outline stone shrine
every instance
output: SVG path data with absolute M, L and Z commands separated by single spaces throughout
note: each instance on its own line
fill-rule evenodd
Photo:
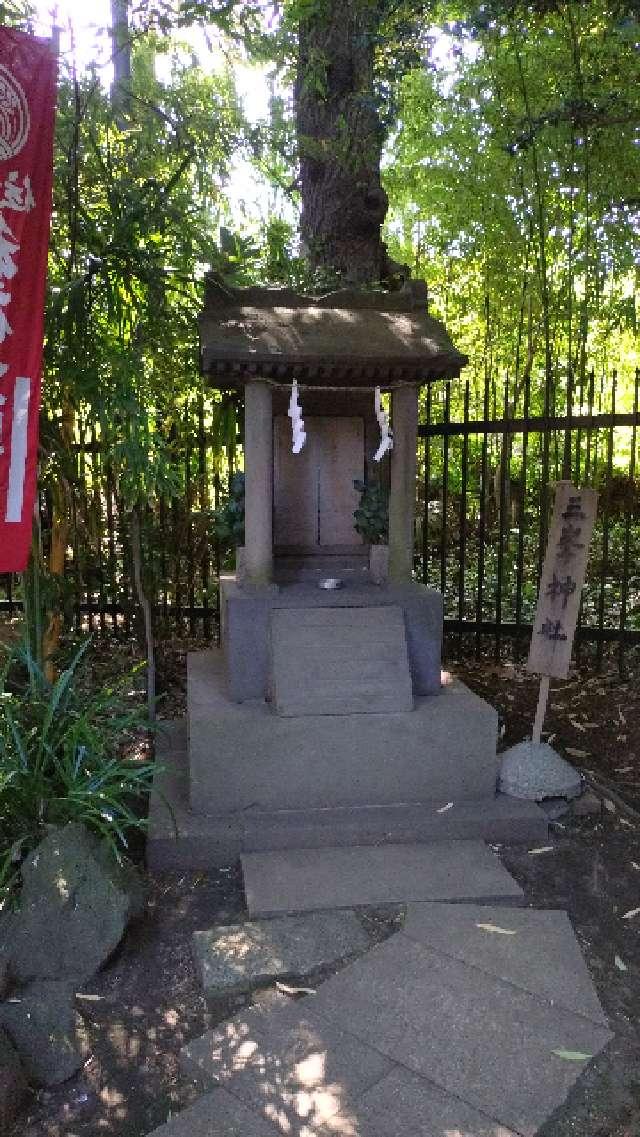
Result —
M 467 360 L 453 346 L 442 324 L 427 314 L 425 286 L 415 281 L 392 293 L 345 290 L 315 299 L 285 289 L 233 288 L 210 275 L 200 325 L 202 371 L 212 386 L 244 391 L 245 538 L 243 575 L 221 580 L 221 648 L 189 656 L 187 755 L 176 752 L 158 787 L 172 805 L 178 840 L 159 794 L 153 800 L 148 855 L 153 866 L 207 867 L 245 851 L 471 837 L 532 840 L 547 832 L 538 806 L 497 796 L 497 712 L 458 681 L 441 684 L 442 595 L 412 580 L 419 386 L 438 379 L 457 377 Z M 369 569 L 369 550 L 353 526 L 359 495 L 355 480 L 388 488 L 389 580 L 377 584 Z M 392 448 L 378 463 L 387 431 L 379 392 L 390 392 Z M 329 591 L 319 585 L 330 577 L 343 586 Z

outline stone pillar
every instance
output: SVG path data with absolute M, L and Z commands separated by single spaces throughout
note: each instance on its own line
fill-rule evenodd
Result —
M 258 380 L 247 383 L 245 389 L 245 576 L 246 584 L 263 585 L 271 582 L 273 565 L 273 441 L 272 396 L 271 388 L 266 382 Z
M 405 386 L 392 391 L 392 424 L 394 444 L 391 456 L 391 480 L 389 504 L 389 578 L 392 583 L 401 584 L 412 580 L 416 481 L 418 411 L 418 390 L 416 386 Z

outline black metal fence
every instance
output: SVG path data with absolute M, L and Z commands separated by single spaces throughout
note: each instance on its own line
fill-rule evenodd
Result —
M 640 538 L 639 371 L 602 371 L 559 383 L 557 392 L 533 390 L 529 377 L 518 383 L 486 375 L 482 383 L 451 381 L 424 389 L 418 459 L 419 474 L 415 561 L 416 575 L 444 593 L 447 630 L 483 650 L 492 644 L 498 656 L 507 640 L 521 653 L 528 643 L 546 540 L 550 485 L 562 476 L 599 489 L 599 510 L 581 611 L 579 640 L 593 640 L 600 660 L 607 640 L 618 643 L 621 661 L 629 644 L 640 643 Z M 186 408 L 172 444 L 178 494 L 147 509 L 142 524 L 146 589 L 154 600 L 158 631 L 210 637 L 217 631 L 220 555 L 212 536 L 212 514 L 224 493 L 237 457 L 232 443 L 220 450 L 219 404 L 197 395 Z M 79 425 L 71 490 L 72 520 L 65 594 L 69 615 L 78 629 L 131 633 L 136 619 L 129 517 L 122 505 L 112 467 L 90 423 Z M 11 613 L 19 604 L 18 582 L 0 578 L 0 612 Z M 50 505 L 45 496 L 42 505 L 45 532 Z
M 578 383 L 570 376 L 555 398 L 548 390 L 538 395 L 539 412 L 534 404 L 529 377 L 518 386 L 506 376 L 499 387 L 489 374 L 476 395 L 469 382 L 428 387 L 420 438 L 421 490 L 416 567 L 423 580 L 443 591 L 447 630 L 467 637 L 471 632 L 479 649 L 491 637 L 498 657 L 504 637 L 514 638 L 517 653 L 528 644 L 546 543 L 551 484 L 563 477 L 599 489 L 599 507 L 580 613 L 578 640 L 594 640 L 599 663 L 607 641 L 617 641 L 622 661 L 628 644 L 640 642 L 640 489 L 638 444 L 640 371 L 586 371 Z

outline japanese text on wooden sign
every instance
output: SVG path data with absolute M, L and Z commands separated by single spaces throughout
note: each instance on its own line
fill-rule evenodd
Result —
M 57 61 L 50 43 L 2 26 L 0 30 L 0 572 L 17 572 L 25 570 L 29 556 L 36 485 L 45 288 L 51 203 L 53 138 Z
M 578 618 L 581 593 L 585 577 L 589 547 L 596 515 L 597 493 L 592 489 L 578 489 L 568 482 L 559 482 L 556 487 L 553 513 L 546 555 L 544 563 L 527 667 L 529 671 L 558 678 L 567 678 L 571 657 L 573 640 Z

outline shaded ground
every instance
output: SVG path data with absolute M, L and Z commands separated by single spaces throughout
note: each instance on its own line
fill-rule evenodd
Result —
M 42 1092 L 32 1101 L 24 1132 L 30 1137 L 141 1137 L 191 1101 L 194 1091 L 180 1079 L 176 1057 L 184 1042 L 234 1013 L 247 999 L 207 1004 L 198 986 L 191 958 L 191 931 L 244 918 L 240 872 L 234 867 L 207 874 L 152 879 L 148 913 L 130 932 L 120 953 L 80 994 L 79 1003 L 86 1017 L 94 1054 L 80 1075 L 55 1091 Z M 640 951 L 640 823 L 611 798 L 601 819 L 554 823 L 548 851 L 501 849 L 505 864 L 526 890 L 528 902 L 535 907 L 560 907 L 568 910 L 616 1038 L 580 1081 L 567 1104 L 543 1130 L 540 1137 L 640 1137 Z M 565 683 L 553 684 L 547 727 L 557 748 L 582 752 L 571 759 L 611 784 L 627 801 L 640 807 L 640 692 L 634 675 L 622 681 L 613 665 L 597 675 L 588 667 Z M 530 730 L 538 683 L 517 666 L 462 662 L 451 668 L 500 709 L 504 722 L 503 746 L 520 739 Z M 175 649 L 161 658 L 161 686 L 168 692 L 165 707 L 170 716 L 184 707 L 184 649 Z M 393 912 L 362 912 L 375 937 L 387 936 L 394 926 Z M 288 997 L 273 990 L 257 994 L 257 999 Z
M 92 1137 L 101 1132 L 119 1137 L 141 1137 L 191 1100 L 194 1092 L 180 1079 L 176 1057 L 181 1046 L 245 1004 L 244 998 L 208 1006 L 197 984 L 190 954 L 191 931 L 244 917 L 240 874 L 235 869 L 206 874 L 154 879 L 147 916 L 130 932 L 123 950 L 81 994 L 80 1005 L 87 1018 L 94 1055 L 80 1075 L 57 1090 L 43 1093 L 32 1103 L 26 1133 L 31 1137 Z M 542 1131 L 541 1137 L 634 1137 L 640 1136 L 640 1032 L 637 1021 L 640 1004 L 640 914 L 626 919 L 624 914 L 640 906 L 640 853 L 637 830 L 608 813 L 601 819 L 554 827 L 550 852 L 533 853 L 526 849 L 501 849 L 505 864 L 525 888 L 529 902 L 538 907 L 560 907 L 568 910 L 616 1038 L 582 1078 L 565 1107 Z M 377 936 L 387 935 L 394 925 L 389 913 L 362 913 Z M 258 998 L 284 998 L 273 990 L 259 994 Z
M 573 667 L 567 680 L 552 680 L 543 736 L 576 767 L 612 790 L 640 812 L 640 667 L 637 658 L 630 658 L 626 674 L 621 676 L 614 653 L 598 672 L 587 658 L 580 666 Z M 524 665 L 511 662 L 497 663 L 486 660 L 472 660 L 464 657 L 446 664 L 475 691 L 496 706 L 501 715 L 502 729 L 501 748 L 505 748 L 530 735 L 538 696 L 539 678 L 526 672 Z

